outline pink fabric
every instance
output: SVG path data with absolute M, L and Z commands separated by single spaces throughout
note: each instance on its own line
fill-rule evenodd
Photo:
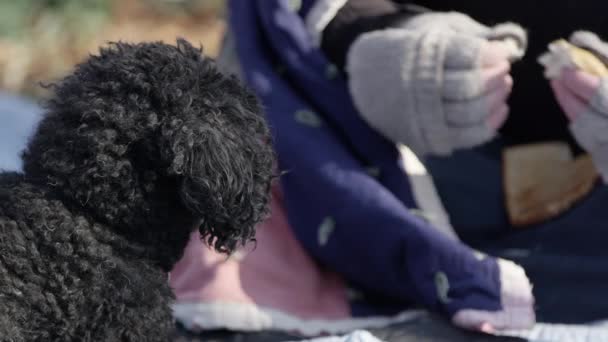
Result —
M 223 302 L 253 304 L 263 307 L 275 309 L 302 319 L 342 319 L 350 317 L 350 311 L 346 296 L 346 288 L 340 278 L 333 273 L 322 270 L 306 253 L 295 238 L 288 224 L 285 211 L 282 205 L 282 196 L 278 188 L 274 188 L 271 206 L 272 216 L 257 228 L 257 248 L 250 244 L 229 258 L 213 251 L 201 242 L 198 234 L 193 234 L 184 256 L 171 272 L 170 283 L 177 297 L 177 303 Z
M 551 85 L 558 102 L 568 118 L 572 121 L 576 119 L 580 114 L 588 110 L 589 103 L 595 95 L 600 87 L 601 79 L 598 77 L 582 71 L 568 69 L 562 71 L 560 77 L 551 81 Z
M 273 188 L 272 216 L 258 227 L 256 248 L 251 244 L 229 258 L 210 249 L 201 241 L 197 233 L 193 234 L 183 257 L 171 272 L 170 283 L 176 295 L 176 304 L 214 303 L 251 305 L 284 313 L 303 320 L 332 322 L 351 319 L 345 285 L 337 275 L 323 270 L 309 257 L 295 238 L 288 224 L 282 202 L 282 198 L 279 188 Z M 456 326 L 489 333 L 508 327 L 527 327 L 534 322 L 533 301 L 530 284 L 522 269 L 512 263 L 499 260 L 501 282 L 503 286 L 501 297 L 503 310 L 495 312 L 472 310 L 461 310 L 451 319 Z M 206 319 L 193 319 L 197 324 L 197 328 L 207 328 L 197 323 Z M 390 319 L 380 321 L 382 325 L 390 323 Z M 226 322 L 226 327 L 231 327 L 230 322 Z M 320 328 L 313 331 L 318 333 Z

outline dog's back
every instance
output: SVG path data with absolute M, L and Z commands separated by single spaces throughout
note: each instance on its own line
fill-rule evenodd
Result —
M 0 339 L 11 337 L 5 341 L 166 341 L 172 328 L 172 321 L 169 306 L 172 295 L 167 283 L 167 274 L 138 257 L 143 255 L 139 249 L 107 228 L 71 211 L 60 201 L 48 193 L 23 181 L 21 175 L 0 175 L 0 303 L 0 332 L 7 331 Z

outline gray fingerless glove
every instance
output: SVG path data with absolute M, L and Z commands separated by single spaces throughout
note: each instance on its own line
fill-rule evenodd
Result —
M 456 149 L 470 147 L 489 141 L 496 132 L 486 124 L 485 119 L 489 114 L 479 71 L 479 51 L 484 42 L 495 39 L 507 40 L 512 48 L 510 57 L 514 60 L 523 56 L 527 42 L 524 30 L 515 24 L 505 24 L 490 28 L 476 22 L 466 15 L 458 13 L 428 13 L 411 18 L 403 27 L 369 32 L 361 35 L 348 50 L 346 70 L 349 76 L 349 88 L 355 105 L 368 124 L 393 142 L 406 144 L 418 155 L 428 154 L 447 155 Z

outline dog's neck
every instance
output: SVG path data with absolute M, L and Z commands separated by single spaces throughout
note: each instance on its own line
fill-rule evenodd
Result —
M 64 187 L 60 188 L 55 184 L 39 177 L 30 177 L 26 176 L 24 180 L 42 191 L 45 197 L 61 201 L 72 213 L 89 218 L 98 224 L 97 229 L 109 231 L 121 237 L 115 243 L 107 242 L 111 247 L 127 257 L 145 258 L 168 273 L 180 259 L 193 231 L 197 228 L 201 218 L 194 218 L 189 211 L 171 201 L 163 202 L 156 206 L 152 206 L 143 210 L 133 210 L 131 215 L 126 217 L 105 215 L 103 208 L 118 206 L 109 195 L 106 203 L 98 198 L 94 201 L 79 201 L 70 196 L 70 191 Z M 100 232 L 100 239 L 105 240 L 106 233 Z
M 184 214 L 183 214 L 174 216 L 174 219 L 166 222 L 156 222 L 145 227 L 130 227 L 130 229 L 117 229 L 114 225 L 107 228 L 122 236 L 129 242 L 130 248 L 134 247 L 139 256 L 149 260 L 166 272 L 169 272 L 182 256 L 191 235 L 194 230 L 196 221 Z M 123 251 L 128 254 L 127 250 Z

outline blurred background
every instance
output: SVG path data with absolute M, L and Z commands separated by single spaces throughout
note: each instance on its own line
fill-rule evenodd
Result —
M 40 86 L 40 82 L 47 83 L 58 79 L 70 71 L 73 66 L 91 53 L 96 53 L 99 46 L 107 42 L 120 40 L 129 42 L 161 40 L 167 43 L 174 43 L 177 36 L 185 38 L 195 45 L 202 44 L 206 54 L 216 55 L 225 25 L 223 12 L 224 0 L 0 0 L 0 92 L 8 92 L 24 95 L 35 99 L 44 98 L 47 94 L 47 90 Z

